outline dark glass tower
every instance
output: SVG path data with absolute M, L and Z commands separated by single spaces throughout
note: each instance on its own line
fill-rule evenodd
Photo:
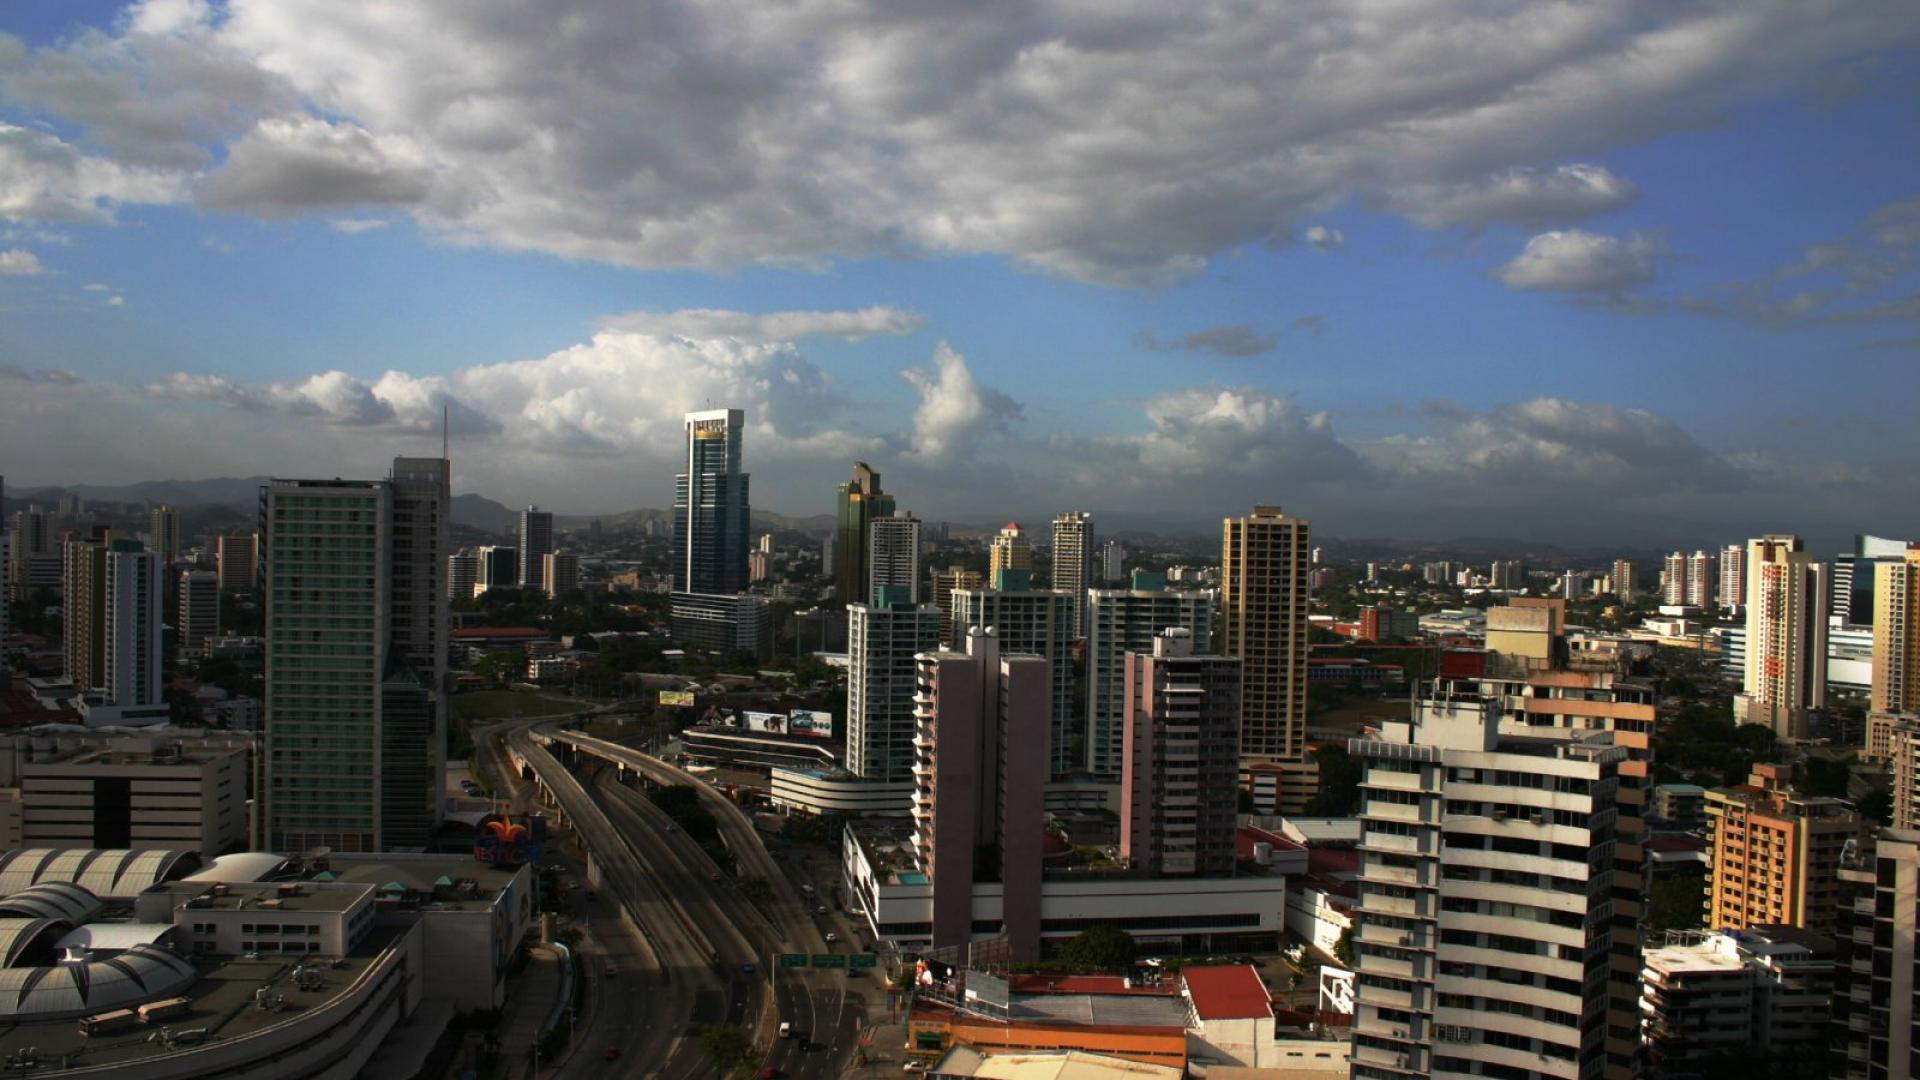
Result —
M 875 519 L 892 517 L 895 510 L 894 497 L 881 491 L 880 475 L 864 462 L 856 463 L 850 482 L 838 486 L 835 568 L 836 599 L 841 604 L 869 603 L 870 537 L 871 524 Z
M 674 501 L 673 567 L 674 591 L 703 594 L 733 594 L 745 591 L 748 581 L 747 558 L 750 527 L 748 476 L 741 471 L 741 437 L 744 420 L 743 410 L 728 409 L 686 413 L 686 471 L 676 476 Z

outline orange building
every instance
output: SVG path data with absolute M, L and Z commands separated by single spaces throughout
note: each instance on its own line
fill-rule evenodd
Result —
M 1843 847 L 1860 829 L 1860 818 L 1844 800 L 1798 796 L 1789 787 L 1790 767 L 1778 764 L 1757 764 L 1746 784 L 1708 791 L 1705 808 L 1711 824 L 1710 875 L 1706 900 L 1706 926 L 1710 929 L 1737 929 L 1766 924 L 1790 925 L 1832 935 L 1839 900 L 1838 873 Z
M 1060 1020 L 1017 1020 L 999 1021 L 956 1011 L 940 1004 L 916 1004 L 908 1024 L 909 1053 L 916 1058 L 935 1059 L 955 1045 L 967 1045 L 988 1053 L 1045 1050 L 1084 1050 L 1147 1064 L 1185 1069 L 1187 1042 L 1184 1024 L 1154 1025 L 1075 1024 Z

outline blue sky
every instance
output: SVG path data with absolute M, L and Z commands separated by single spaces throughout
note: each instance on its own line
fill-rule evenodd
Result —
M 1372 20 L 1355 4 L 1250 18 L 1210 7 L 1054 8 L 989 21 L 896 6 L 577 3 L 484 11 L 450 1 L 394 12 L 312 1 L 118 4 L 26 1 L 0 11 L 0 470 L 18 485 L 234 474 L 377 471 L 385 458 L 430 446 L 441 402 L 460 412 L 455 477 L 467 490 L 587 512 L 664 502 L 680 411 L 712 403 L 747 407 L 758 505 L 818 513 L 855 457 L 871 459 L 923 516 L 985 518 L 1078 508 L 1196 520 L 1258 500 L 1279 501 L 1346 535 L 1486 534 L 1702 544 L 1761 526 L 1819 533 L 1920 531 L 1913 425 L 1920 357 L 1920 154 L 1915 153 L 1920 13 L 1880 4 L 1537 5 L 1515 14 L 1471 4 L 1414 5 Z

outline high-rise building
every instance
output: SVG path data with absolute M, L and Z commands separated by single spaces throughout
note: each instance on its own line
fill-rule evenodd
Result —
M 548 553 L 543 557 L 542 577 L 544 588 L 550 598 L 557 598 L 579 588 L 579 565 L 578 556 L 572 552 L 557 551 Z
M 757 550 L 765 554 L 772 555 L 775 551 L 773 534 L 768 533 L 760 536 L 757 545 Z
M 1743 610 L 1747 600 L 1747 572 L 1746 567 L 1747 549 L 1743 544 L 1727 545 L 1720 553 L 1719 568 L 1718 605 L 1723 612 L 1737 613 Z
M 545 556 L 553 550 L 553 515 L 530 505 L 520 513 L 517 534 L 517 583 L 522 587 L 545 590 L 544 572 Z
M 1030 540 L 1017 522 L 1008 522 L 993 539 L 990 546 L 988 580 L 1002 570 L 1031 571 L 1033 566 Z
M 1746 660 L 1742 693 L 1734 701 L 1735 716 L 1743 722 L 1769 726 L 1782 738 L 1797 739 L 1806 737 L 1809 711 L 1825 703 L 1829 590 L 1826 581 L 1826 566 L 1810 558 L 1796 535 L 1771 535 L 1751 541 L 1747 552 L 1748 590 L 1746 605 Z
M 1089 614 L 1086 626 L 1087 756 L 1083 766 L 1097 777 L 1119 777 L 1126 755 L 1124 695 L 1126 655 L 1130 652 L 1150 652 L 1162 631 L 1176 627 L 1190 632 L 1192 649 L 1203 654 L 1211 650 L 1212 592 L 1167 590 L 1165 574 L 1135 570 L 1130 588 L 1094 589 L 1089 594 Z
M 1831 564 L 1829 613 L 1839 626 L 1869 626 L 1874 620 L 1877 574 L 1889 565 L 1903 562 L 1909 547 L 1908 542 L 1869 535 L 1856 535 L 1853 549 L 1836 557 Z
M 1883 751 L 1877 756 L 1887 761 L 1891 776 L 1892 826 L 1903 829 L 1920 829 L 1920 718 L 1904 716 L 1893 717 L 1882 739 Z M 1870 720 L 1870 727 L 1882 714 L 1875 714 Z
M 1859 818 L 1842 799 L 1798 796 L 1789 786 L 1790 768 L 1781 764 L 1756 764 L 1746 785 L 1708 791 L 1706 807 L 1710 822 L 1710 875 L 1705 902 L 1705 926 L 1738 930 L 1753 925 L 1782 924 L 1832 935 L 1838 903 L 1837 872 L 1842 850 L 1859 829 Z
M 448 555 L 447 576 L 447 593 L 449 600 L 459 600 L 470 599 L 476 595 L 480 569 L 480 556 L 469 548 Z
M 516 547 L 493 545 L 479 548 L 477 554 L 477 574 L 473 595 L 482 595 L 492 589 L 513 589 L 519 585 L 519 553 Z
M 163 573 L 159 559 L 137 540 L 123 539 L 110 542 L 104 554 L 103 690 L 108 704 L 116 706 L 151 706 L 161 704 L 163 653 L 162 635 Z
M 58 592 L 63 586 L 63 553 L 51 517 L 35 506 L 16 511 L 12 522 L 9 547 L 8 582 L 13 602 L 24 605 L 38 591 Z
M 772 646 L 771 606 L 766 598 L 742 594 L 718 595 L 691 593 L 673 593 L 670 598 L 670 629 L 675 642 L 716 653 L 739 652 L 765 658 Z
M 939 649 L 940 613 L 936 606 L 916 604 L 909 591 L 890 584 L 876 587 L 871 603 L 848 604 L 848 641 L 849 671 L 847 700 L 846 765 L 848 771 L 871 781 L 894 782 L 912 779 L 914 758 L 916 655 Z
M 1716 558 L 1713 554 L 1703 550 L 1697 550 L 1688 559 L 1688 578 L 1684 604 L 1699 608 L 1703 611 L 1709 610 L 1715 605 L 1717 598 L 1718 575 Z
M 1837 963 L 1831 1025 L 1834 1054 L 1829 1075 L 1844 1080 L 1885 1080 L 1920 1076 L 1920 939 L 1916 941 L 1916 925 L 1920 925 L 1920 830 L 1882 829 L 1874 840 L 1853 850 L 1839 868 L 1842 900 L 1835 933 Z
M 10 529 L 0 529 L 0 641 L 4 641 L 10 631 L 10 620 L 11 590 L 10 586 L 12 538 Z M 0 507 L 4 507 L 4 477 L 0 475 Z
M 1241 742 L 1242 764 L 1271 763 L 1285 768 L 1280 794 L 1281 812 L 1298 812 L 1314 794 L 1317 772 L 1305 753 L 1309 597 L 1306 579 L 1311 526 L 1307 520 L 1285 516 L 1279 506 L 1255 506 L 1250 516 L 1224 519 L 1220 599 L 1223 632 L 1217 651 L 1242 659 L 1244 714 Z
M 217 572 L 187 569 L 179 571 L 177 582 L 176 647 L 181 657 L 198 659 L 204 654 L 206 643 L 220 634 L 220 595 Z
M 1632 1077 L 1638 950 L 1630 942 L 1630 977 L 1622 984 L 1614 970 L 1615 831 L 1621 770 L 1630 753 L 1607 732 L 1568 732 L 1564 738 L 1503 734 L 1498 699 L 1438 692 L 1416 703 L 1411 721 L 1386 721 L 1380 737 L 1349 743 L 1361 769 L 1359 901 L 1352 942 L 1357 971 L 1351 1061 L 1353 1077 L 1386 1080 L 1429 1076 Z M 1610 1043 L 1611 1009 L 1625 1031 Z M 1623 985 L 1624 1002 L 1613 1008 L 1609 991 Z
M 1095 549 L 1094 524 L 1092 514 L 1084 512 L 1068 512 L 1057 515 L 1052 524 L 1051 571 L 1052 589 L 1073 592 L 1076 598 L 1072 631 L 1077 638 L 1085 635 L 1086 591 L 1091 584 Z
M 1423 564 L 1422 569 L 1422 579 L 1427 584 L 1445 585 L 1453 582 L 1453 564 L 1449 561 L 1436 561 Z
M 1102 544 L 1100 550 L 1100 577 L 1103 582 L 1113 583 L 1125 581 L 1125 565 L 1128 551 L 1120 541 L 1111 539 Z
M 84 692 L 99 689 L 105 685 L 105 583 L 107 542 L 104 538 L 69 538 L 63 543 L 62 605 L 62 657 L 65 677 L 78 690 Z
M 881 490 L 880 475 L 863 461 L 855 464 L 851 479 L 837 487 L 834 575 L 836 602 L 840 604 L 865 603 L 870 595 L 870 532 L 874 521 L 892 517 L 895 511 L 895 499 Z
M 1617 558 L 1612 564 L 1609 576 L 1612 592 L 1623 602 L 1630 602 L 1636 597 L 1634 570 L 1631 561 Z
M 178 509 L 168 505 L 157 505 L 149 511 L 150 527 L 150 546 L 159 558 L 164 568 L 170 568 L 180 561 L 182 551 L 181 532 L 181 516 Z
M 1002 926 L 1013 960 L 1033 960 L 1039 957 L 1045 765 L 1039 756 L 1023 749 L 1041 743 L 1048 720 L 1048 663 L 1040 657 L 1016 654 L 987 631 L 973 627 L 964 636 L 965 651 L 928 652 L 918 656 L 913 854 L 933 891 L 931 940 L 935 948 L 957 947 L 971 942 L 975 920 L 973 893 L 976 879 L 997 879 L 1002 887 Z M 980 866 L 983 856 L 998 863 Z
M 955 640 L 952 635 L 955 612 L 953 601 L 954 591 L 962 589 L 979 589 L 984 585 L 984 579 L 978 571 L 956 566 L 933 570 L 931 576 L 930 599 L 941 612 L 941 640 L 943 645 L 953 644 Z
M 1034 654 L 1047 660 L 1050 668 L 1048 762 L 1049 776 L 1066 776 L 1082 766 L 1084 754 L 1074 754 L 1082 720 L 1074 706 L 1071 623 L 1075 598 L 1071 592 L 1032 589 L 1030 571 L 1001 570 L 988 589 L 956 589 L 953 594 L 954 620 L 951 632 L 955 641 L 966 641 L 968 628 L 994 628 L 1000 648 L 1007 653 Z
M 1876 568 L 1874 579 L 1872 671 L 1869 704 L 1869 714 L 1907 714 L 1920 716 L 1920 545 L 1908 547 L 1899 561 L 1886 563 Z
M 1683 551 L 1674 551 L 1665 556 L 1663 563 L 1663 574 L 1661 583 L 1663 604 L 1675 606 L 1686 604 L 1690 579 L 1688 556 Z
M 1123 663 L 1124 750 L 1121 782 L 1120 857 L 1128 866 L 1156 877 L 1193 874 L 1225 876 L 1236 866 L 1241 662 L 1236 658 L 1195 652 L 1192 631 L 1173 626 L 1154 637 L 1150 651 L 1126 651 Z
M 685 421 L 686 471 L 676 475 L 673 544 L 673 591 L 728 596 L 745 590 L 747 583 L 746 554 L 750 532 L 749 476 L 742 470 L 743 411 L 736 408 L 686 413 Z
M 918 603 L 920 588 L 920 562 L 922 523 L 907 511 L 896 511 L 890 516 L 873 518 L 868 529 L 868 551 L 866 561 L 869 578 L 866 596 L 877 597 L 882 587 L 905 591 L 911 602 Z
M 1492 588 L 1508 591 L 1523 589 L 1525 585 L 1524 567 L 1520 562 L 1512 560 L 1496 560 L 1490 566 L 1489 583 Z
M 225 594 L 248 592 L 256 589 L 259 546 L 259 536 L 253 532 L 219 535 L 216 547 L 218 572 L 221 591 Z
M 750 582 L 757 583 L 765 580 L 770 576 L 771 566 L 771 558 L 768 552 L 758 549 L 748 552 L 748 576 Z
M 388 481 L 274 479 L 262 494 L 262 553 L 266 584 L 266 737 L 261 774 L 258 847 L 290 852 L 325 846 L 344 852 L 425 846 L 438 817 L 445 747 L 444 682 L 447 616 L 445 574 L 449 470 L 444 459 L 399 459 Z
M 1770 1060 L 1790 1059 L 1817 1065 L 1825 1055 L 1835 976 L 1834 941 L 1823 935 L 1786 926 L 1760 926 L 1732 932 L 1718 931 L 1692 934 L 1645 952 L 1641 1032 L 1648 1052 L 1649 1076 L 1671 1077 L 1710 1075 L 1701 1071 L 1713 1058 L 1731 1059 L 1758 1052 Z

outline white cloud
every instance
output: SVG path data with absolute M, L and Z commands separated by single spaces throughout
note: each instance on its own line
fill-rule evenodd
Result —
M 1024 416 L 1021 405 L 1003 392 L 982 385 L 973 374 L 965 358 L 943 341 L 936 347 L 931 370 L 911 368 L 900 373 L 919 395 L 908 455 L 923 464 L 948 465 L 973 448 L 983 434 L 1008 430 L 1008 425 Z
M 335 230 L 349 235 L 386 229 L 391 223 L 387 219 L 373 218 L 335 218 L 329 220 L 329 226 Z
M 925 317 L 915 312 L 884 306 L 874 306 L 863 309 L 832 311 L 789 311 L 754 313 L 717 309 L 687 309 L 663 312 L 637 311 L 601 319 L 602 327 L 655 335 L 673 335 L 697 338 L 735 338 L 748 341 L 792 341 L 820 335 L 858 341 L 873 336 L 900 336 L 925 327 Z
M 83 286 L 84 291 L 91 292 L 107 292 L 111 291 L 110 287 L 103 283 L 93 282 Z
M 116 293 L 107 300 L 108 306 L 118 307 L 124 305 L 124 297 Z
M 1412 185 L 1389 193 L 1387 205 L 1426 229 L 1457 225 L 1482 226 L 1498 222 L 1532 229 L 1569 224 L 1631 204 L 1638 196 L 1637 186 L 1598 164 L 1568 164 L 1548 171 L 1520 166 L 1492 176 L 1458 183 Z
M 1653 280 L 1660 246 L 1654 238 L 1639 234 L 1621 238 L 1574 229 L 1536 234 L 1516 257 L 1495 271 L 1496 278 L 1515 288 L 1552 291 L 1614 293 Z
M 0 219 L 54 221 L 111 221 L 116 203 L 172 203 L 184 197 L 186 177 L 165 170 L 125 166 L 105 158 L 85 154 L 53 135 L 0 122 Z
M 45 269 L 38 258 L 33 252 L 23 249 L 0 250 L 0 276 L 32 276 L 44 273 Z
M 1313 225 L 1305 231 L 1304 236 L 1309 245 L 1322 253 L 1341 249 L 1345 246 L 1345 236 L 1340 230 L 1322 225 Z
M 1375 200 L 1426 225 L 1504 221 L 1532 228 L 1567 224 L 1632 199 L 1632 184 L 1589 162 L 1603 151 L 1696 126 L 1728 104 L 1800 94 L 1834 66 L 1920 42 L 1920 20 L 1889 20 L 1877 5 L 1758 0 L 1687 5 L 1401 5 L 1388 20 L 1360 4 L 1252 13 L 1228 0 L 1128 8 L 1053 0 L 987 16 L 965 6 L 810 0 L 774 5 L 737 0 L 661 8 L 641 21 L 625 5 L 577 5 L 557 33 L 550 13 L 439 0 L 400 5 L 339 4 L 336 0 L 233 0 L 221 7 L 170 0 L 139 7 L 120 29 L 31 50 L 9 38 L 18 60 L 0 64 L 0 92 L 19 107 L 70 122 L 121 168 L 156 168 L 176 187 L 220 162 L 195 186 L 203 204 L 271 216 L 365 204 L 395 207 L 454 240 L 639 266 L 823 265 L 834 258 L 898 252 L 989 254 L 1094 282 L 1147 283 L 1193 275 L 1221 250 L 1281 240 L 1348 198 Z M 97 197 L 42 183 L 25 199 L 0 185 L 0 211 L 22 216 L 99 216 Z

